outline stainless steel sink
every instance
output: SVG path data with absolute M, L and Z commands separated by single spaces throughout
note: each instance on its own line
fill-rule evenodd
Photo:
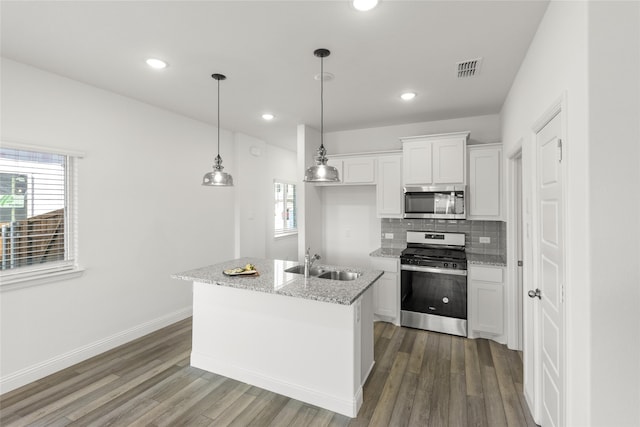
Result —
M 321 267 L 311 267 L 309 270 L 310 277 L 311 276 L 317 277 L 324 273 L 329 271 Z M 297 265 L 295 266 L 294 266 L 284 270 L 285 272 L 299 274 L 304 274 L 304 265 Z
M 344 271 L 328 271 L 319 275 L 318 278 L 346 281 L 354 280 L 360 276 L 361 276 L 361 273 Z
M 338 280 L 343 281 L 348 281 L 353 280 L 357 278 L 363 274 L 361 273 L 345 271 L 333 271 L 325 269 L 321 267 L 311 267 L 309 270 L 309 275 L 312 276 L 324 279 Z M 304 274 L 304 265 L 297 265 L 284 270 L 285 272 L 289 273 L 300 274 Z

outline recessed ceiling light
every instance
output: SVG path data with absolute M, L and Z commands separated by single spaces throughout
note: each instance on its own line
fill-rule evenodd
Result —
M 353 0 L 352 4 L 354 8 L 360 11 L 368 11 L 376 7 L 378 3 L 378 0 Z
M 329 72 L 323 72 L 322 75 L 322 80 L 325 82 L 331 81 L 335 79 L 335 75 Z M 321 79 L 321 74 L 319 73 L 315 75 L 314 74 L 314 79 L 318 81 Z
M 273 114 L 269 113 L 264 113 L 263 115 L 262 113 L 262 118 L 267 121 L 273 120 L 275 116 Z
M 416 97 L 416 93 L 412 92 L 405 92 L 400 95 L 401 99 L 408 101 L 413 99 Z
M 169 65 L 164 61 L 156 58 L 150 58 L 146 60 L 147 65 L 154 69 L 160 70 L 165 68 Z

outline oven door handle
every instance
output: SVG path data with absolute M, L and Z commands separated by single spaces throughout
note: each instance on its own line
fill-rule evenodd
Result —
M 401 270 L 407 271 L 424 272 L 429 273 L 444 274 L 464 276 L 467 276 L 467 270 L 448 269 L 432 267 L 428 267 L 409 265 L 401 264 Z

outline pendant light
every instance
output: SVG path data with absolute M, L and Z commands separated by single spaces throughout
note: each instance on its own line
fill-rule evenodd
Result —
M 323 60 L 326 57 L 330 55 L 330 51 L 326 49 L 316 49 L 313 54 L 321 59 L 321 71 L 320 75 L 321 89 L 320 95 L 321 103 L 321 144 L 314 158 L 316 163 L 316 165 L 310 167 L 305 171 L 304 182 L 339 182 L 338 170 L 335 167 L 327 165 L 326 150 L 323 143 L 324 132 L 323 129 L 323 85 L 324 81 Z
M 211 77 L 217 81 L 217 99 L 218 103 L 217 108 L 217 139 L 218 153 L 215 159 L 215 163 L 213 166 L 213 172 L 206 173 L 203 178 L 202 185 L 209 186 L 233 186 L 233 179 L 231 175 L 225 172 L 223 172 L 222 159 L 220 155 L 220 81 L 226 79 L 226 76 L 219 74 L 212 74 Z

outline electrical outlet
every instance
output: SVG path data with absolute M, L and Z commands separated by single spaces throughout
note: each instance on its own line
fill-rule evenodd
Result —
M 479 243 L 484 244 L 490 244 L 491 240 L 490 237 L 479 237 Z
M 384 238 L 387 239 L 392 239 L 394 238 L 394 234 L 392 233 L 384 233 Z

